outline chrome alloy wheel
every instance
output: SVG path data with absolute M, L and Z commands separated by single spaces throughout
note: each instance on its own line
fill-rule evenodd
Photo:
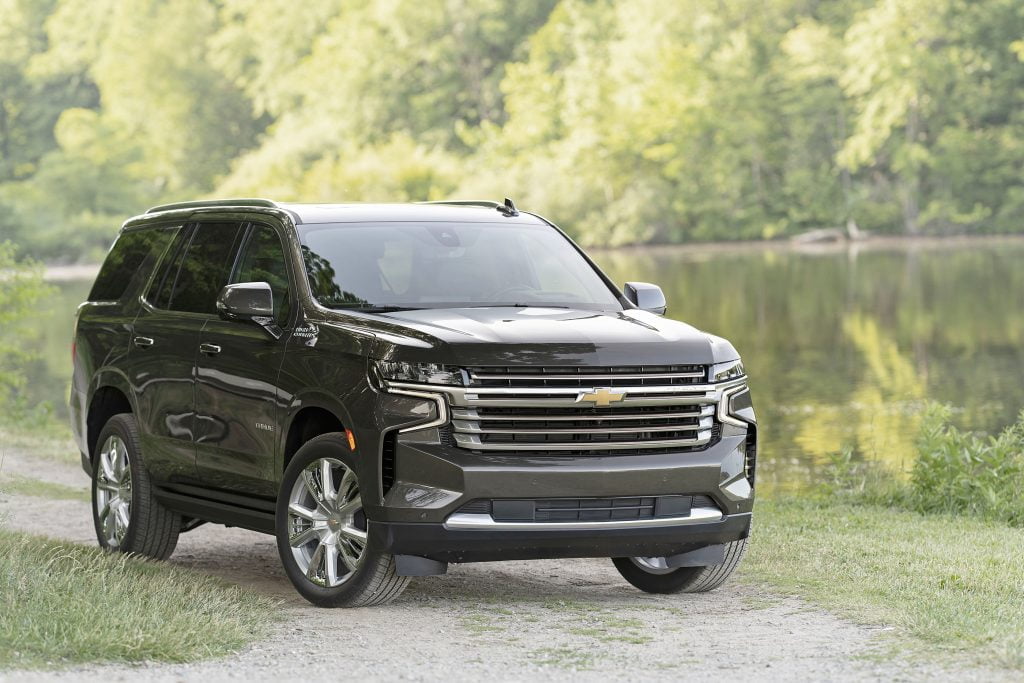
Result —
M 297 479 L 290 492 L 287 516 L 289 543 L 297 565 L 310 581 L 322 587 L 329 588 L 340 585 L 349 579 L 358 567 L 364 555 L 367 541 L 366 521 L 362 506 L 358 483 L 355 473 L 340 461 L 332 458 L 321 458 L 308 465 Z
M 664 557 L 632 557 L 631 560 L 636 566 L 645 571 L 652 574 L 666 574 L 674 572 L 675 568 L 669 568 Z
M 99 460 L 95 483 L 96 490 L 95 505 L 99 528 L 106 543 L 110 548 L 118 548 L 122 545 L 130 523 L 132 492 L 132 483 L 128 452 L 124 441 L 118 435 L 111 435 L 105 442 L 98 455 Z

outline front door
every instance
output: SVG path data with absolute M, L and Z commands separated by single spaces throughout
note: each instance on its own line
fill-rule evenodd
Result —
M 278 421 L 280 396 L 278 380 L 290 327 L 292 306 L 288 269 L 280 235 L 270 225 L 254 224 L 249 228 L 231 278 L 231 282 L 268 282 L 272 289 L 276 322 L 285 332 L 276 340 L 260 326 L 248 321 L 209 320 L 202 331 L 197 362 L 196 404 L 197 410 L 196 440 L 198 473 L 205 486 L 252 496 L 275 497 L 277 476 L 275 459 L 279 425 Z

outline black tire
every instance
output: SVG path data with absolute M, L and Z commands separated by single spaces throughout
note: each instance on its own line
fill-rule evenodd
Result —
M 346 436 L 342 433 L 330 433 L 311 439 L 298 450 L 285 470 L 278 496 L 276 515 L 277 543 L 280 557 L 285 571 L 295 588 L 307 600 L 318 607 L 360 607 L 381 605 L 398 598 L 411 579 L 397 574 L 394 556 L 380 551 L 373 547 L 373 539 L 369 535 L 356 569 L 349 572 L 341 584 L 331 587 L 319 585 L 309 578 L 298 563 L 289 540 L 291 532 L 288 511 L 293 489 L 306 467 L 325 459 L 337 461 L 355 474 L 356 461 L 350 450 Z M 363 525 L 371 524 L 362 515 Z
M 106 550 L 138 555 L 160 560 L 167 559 L 175 549 L 181 525 L 181 516 L 166 509 L 155 499 L 150 478 L 145 466 L 137 424 L 133 414 L 125 413 L 112 416 L 104 426 L 98 438 L 92 464 L 92 506 L 94 525 L 99 545 Z M 101 483 L 107 483 L 107 477 L 100 474 L 104 447 L 112 443 L 111 439 L 118 439 L 127 452 L 127 466 L 130 476 L 124 498 L 130 501 L 127 526 L 121 538 L 115 542 L 108 540 L 101 521 L 101 511 L 97 501 L 103 494 L 100 490 Z
M 726 543 L 725 560 L 722 564 L 702 567 L 682 567 L 663 573 L 655 573 L 641 567 L 631 558 L 612 558 L 613 563 L 623 578 L 635 587 L 645 592 L 660 594 L 707 592 L 716 589 L 725 583 L 739 564 L 746 550 L 748 538 Z

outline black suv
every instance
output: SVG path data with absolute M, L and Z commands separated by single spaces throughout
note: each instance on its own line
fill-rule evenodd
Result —
M 443 574 L 449 562 L 608 556 L 629 583 L 649 592 L 707 591 L 722 584 L 739 562 L 747 543 L 753 501 L 756 428 L 746 374 L 731 343 L 664 317 L 666 299 L 655 285 L 628 282 L 621 292 L 563 232 L 538 215 L 517 211 L 512 202 L 447 202 L 395 205 L 303 205 L 249 199 L 189 202 L 156 207 L 125 223 L 77 317 L 70 408 L 84 469 L 92 476 L 95 526 L 101 547 L 159 558 L 171 555 L 179 535 L 207 521 L 275 534 L 284 568 L 300 594 L 319 606 L 379 605 L 398 596 L 412 576 Z

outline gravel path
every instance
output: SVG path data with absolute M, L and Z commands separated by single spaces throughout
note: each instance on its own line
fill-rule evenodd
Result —
M 886 657 L 885 629 L 852 624 L 794 598 L 781 597 L 736 581 L 709 595 L 649 596 L 626 585 L 608 560 L 571 560 L 452 565 L 447 576 L 416 579 L 399 600 L 385 607 L 348 610 L 314 609 L 295 594 L 280 567 L 272 536 L 207 524 L 182 536 L 171 562 L 213 574 L 281 599 L 286 618 L 273 636 L 230 657 L 185 665 L 90 666 L 59 672 L 0 672 L 0 680 L 152 681 L 279 680 L 365 677 L 374 680 L 553 680 L 604 681 L 613 679 L 694 680 L 993 680 L 993 671 L 951 670 Z M 95 542 L 88 503 L 0 494 L 0 512 L 9 527 L 90 544 Z M 85 488 L 87 479 L 77 467 L 7 454 L 2 473 L 34 477 Z

